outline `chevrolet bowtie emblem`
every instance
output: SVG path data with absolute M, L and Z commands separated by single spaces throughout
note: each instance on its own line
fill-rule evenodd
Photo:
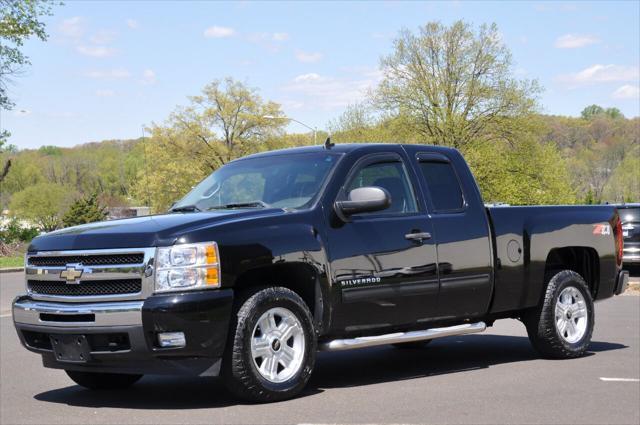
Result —
M 80 279 L 83 274 L 84 270 L 80 264 L 68 264 L 65 270 L 60 273 L 60 278 L 65 279 L 67 284 L 80 284 Z

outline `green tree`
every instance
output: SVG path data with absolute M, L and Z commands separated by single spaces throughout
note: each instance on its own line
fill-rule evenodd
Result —
M 78 199 L 72 204 L 62 218 L 62 222 L 65 227 L 73 226 L 100 221 L 104 220 L 107 217 L 106 208 L 99 203 L 96 192 L 92 195 Z
M 45 31 L 45 25 L 42 21 L 43 17 L 50 16 L 53 2 L 48 0 L 0 0 L 0 58 L 3 58 L 0 62 L 0 109 L 10 110 L 13 106 L 13 102 L 8 98 L 7 89 L 8 78 L 21 72 L 24 67 L 30 64 L 29 58 L 22 53 L 20 49 L 26 40 L 34 36 L 43 41 L 48 37 Z
M 15 106 L 8 94 L 8 87 L 11 76 L 17 75 L 30 63 L 29 58 L 20 51 L 24 41 L 34 36 L 45 42 L 46 38 L 45 25 L 41 20 L 43 17 L 51 15 L 51 8 L 52 2 L 48 0 L 0 0 L 0 114 L 5 110 L 10 110 Z M 12 164 L 10 158 L 5 160 L 0 169 L 0 183 L 6 177 Z M 11 134 L 0 127 L 0 150 Z
M 614 107 L 606 108 L 606 109 L 598 105 L 593 104 L 584 108 L 581 112 L 581 117 L 587 120 L 591 120 L 599 116 L 605 116 L 609 118 L 614 119 L 624 118 L 624 116 L 620 109 Z
M 157 212 L 164 211 L 183 196 L 196 184 L 212 171 L 209 164 L 190 155 L 195 145 L 199 147 L 197 143 L 183 132 L 164 127 L 152 127 L 151 132 L 152 136 L 141 144 L 141 148 L 147 158 L 139 170 L 132 192 L 134 198 L 144 204 L 151 206 L 153 210 Z
M 40 183 L 29 187 L 13 195 L 10 205 L 10 211 L 13 216 L 20 218 L 29 220 L 43 231 L 51 231 L 60 227 L 62 223 L 62 216 L 72 202 L 76 194 L 68 188 L 52 183 Z
M 528 137 L 515 144 L 503 142 L 477 142 L 466 147 L 463 152 L 473 172 L 480 187 L 485 202 L 504 202 L 512 205 L 557 204 L 572 204 L 576 202 L 575 194 L 570 184 L 570 180 L 566 162 L 560 155 L 556 147 L 551 144 L 541 144 L 532 137 Z
M 604 113 L 609 117 L 613 119 L 625 118 L 622 112 L 617 108 L 613 107 L 609 108 L 607 108 Z
M 204 87 L 202 95 L 189 97 L 191 104 L 185 108 L 180 109 L 170 117 L 170 126 L 184 132 L 200 145 L 199 156 L 207 161 L 212 169 L 237 157 L 259 149 L 254 145 L 263 141 L 280 130 L 287 122 L 278 104 L 273 102 L 262 100 L 256 89 L 248 87 L 242 83 L 231 78 L 216 80 Z
M 610 178 L 606 184 L 603 193 L 603 198 L 608 201 L 613 202 L 640 202 L 640 150 L 637 150 L 626 157 L 616 168 L 613 172 Z
M 384 77 L 375 94 L 376 104 L 384 110 L 408 117 L 407 123 L 428 143 L 451 146 L 459 148 L 472 141 L 485 140 L 509 140 L 527 126 L 529 116 L 537 109 L 537 99 L 540 89 L 535 81 L 519 80 L 513 77 L 511 54 L 503 42 L 496 25 L 483 25 L 476 31 L 467 23 L 458 20 L 449 27 L 437 22 L 431 22 L 420 28 L 416 34 L 404 29 L 395 41 L 393 53 L 381 59 L 381 66 Z
M 581 117 L 588 120 L 591 119 L 596 116 L 603 114 L 605 110 L 601 106 L 593 104 L 584 108 L 581 112 Z
M 180 108 L 170 116 L 165 125 L 153 125 L 148 129 L 152 136 L 142 144 L 142 154 L 148 160 L 139 171 L 133 191 L 135 198 L 143 202 L 149 201 L 154 211 L 162 211 L 189 191 L 191 187 L 214 170 L 235 158 L 275 146 L 274 139 L 283 135 L 282 129 L 287 122 L 277 103 L 263 100 L 254 89 L 232 79 L 228 78 L 222 81 L 216 80 L 204 88 L 202 95 L 190 97 L 191 104 L 184 108 Z

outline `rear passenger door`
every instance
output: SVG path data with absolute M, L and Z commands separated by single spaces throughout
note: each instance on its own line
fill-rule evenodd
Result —
M 460 317 L 471 317 L 484 314 L 488 309 L 492 287 L 492 263 L 490 233 L 485 209 L 467 165 L 459 154 L 453 155 L 437 152 L 418 152 L 413 155 L 429 210 L 436 244 L 438 271 L 440 286 L 437 309 L 439 318 Z

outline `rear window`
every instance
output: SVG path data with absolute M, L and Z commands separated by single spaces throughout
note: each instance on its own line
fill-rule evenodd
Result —
M 447 162 L 424 161 L 419 164 L 429 191 L 436 212 L 440 212 L 455 211 L 464 208 L 464 200 L 462 191 L 456 174 L 451 164 Z

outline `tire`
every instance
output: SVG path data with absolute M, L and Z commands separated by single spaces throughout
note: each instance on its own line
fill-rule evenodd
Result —
M 123 389 L 129 387 L 142 378 L 143 375 L 124 374 L 104 373 L 87 372 L 77 371 L 65 370 L 68 376 L 77 384 L 88 389 L 95 390 L 104 390 Z
M 587 284 L 579 274 L 570 270 L 565 270 L 557 273 L 550 279 L 541 305 L 531 311 L 523 317 L 529 338 L 533 346 L 543 357 L 558 359 L 576 358 L 582 356 L 590 344 L 595 322 L 593 301 Z
M 393 347 L 399 349 L 420 349 L 424 348 L 432 342 L 432 339 L 426 339 L 428 340 L 415 341 L 411 342 L 399 343 L 392 344 Z
M 230 333 L 223 361 L 222 376 L 229 391 L 239 398 L 251 402 L 271 402 L 293 398 L 301 392 L 311 376 L 315 363 L 317 345 L 312 316 L 305 302 L 294 292 L 286 288 L 278 287 L 270 287 L 253 291 L 241 299 L 234 312 Z

